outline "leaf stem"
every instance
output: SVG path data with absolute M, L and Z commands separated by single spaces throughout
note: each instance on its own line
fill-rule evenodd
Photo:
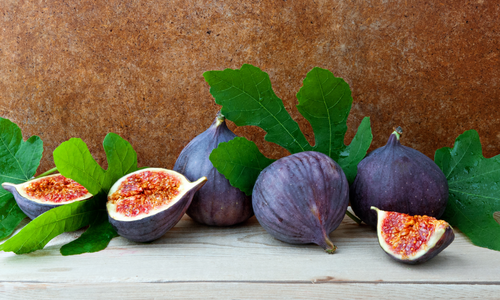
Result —
M 36 178 L 38 178 L 46 176 L 51 174 L 57 171 L 57 167 L 55 167 L 35 177 Z
M 361 224 L 361 220 L 351 213 L 352 212 L 346 211 L 346 215 L 349 217 L 359 225 Z

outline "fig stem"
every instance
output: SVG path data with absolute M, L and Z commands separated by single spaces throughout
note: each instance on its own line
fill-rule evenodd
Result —
M 351 213 L 352 212 L 346 211 L 346 215 L 349 217 L 359 225 L 361 224 L 361 220 Z
M 327 248 L 325 250 L 328 254 L 332 254 L 337 250 L 337 246 L 336 246 L 327 238 L 326 240 L 325 238 L 326 245 L 327 243 Z
M 216 116 L 217 120 L 216 126 L 218 126 L 222 124 L 223 122 L 224 124 L 225 119 L 224 115 L 222 115 L 221 111 L 219 111 Z
M 403 131 L 401 127 L 399 125 L 392 134 L 394 134 L 396 136 L 397 140 L 399 140 L 401 135 L 403 134 Z
M 35 177 L 36 178 L 38 178 L 46 176 L 51 174 L 57 171 L 57 167 L 55 167 Z

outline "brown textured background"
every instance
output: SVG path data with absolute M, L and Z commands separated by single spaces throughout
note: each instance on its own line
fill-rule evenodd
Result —
M 295 97 L 307 72 L 315 66 L 327 68 L 350 84 L 354 99 L 345 140 L 349 143 L 363 117 L 370 115 L 374 137 L 372 149 L 383 145 L 394 126 L 400 125 L 406 130 L 402 142 L 432 157 L 435 150 L 444 146 L 452 146 L 454 139 L 466 129 L 478 129 L 486 157 L 500 153 L 500 113 L 498 109 L 500 94 L 500 2 L 495 0 L 461 1 L 376 1 L 354 0 L 285 1 L 129 0 L 49 0 L 45 1 L 1 0 L 0 5 L 0 116 L 17 122 L 26 137 L 37 134 L 43 139 L 45 154 L 39 172 L 53 167 L 52 152 L 60 143 L 72 137 L 82 137 L 100 164 L 106 166 L 102 142 L 107 132 L 114 132 L 128 140 L 137 151 L 140 165 L 172 168 L 178 154 L 191 139 L 209 126 L 218 109 L 202 76 L 203 71 L 239 67 L 244 63 L 251 63 L 269 73 L 275 91 L 312 142 L 312 130 L 295 108 L 297 101 Z M 264 132 L 257 128 L 245 127 L 237 128 L 231 124 L 236 133 L 255 141 L 267 156 L 276 158 L 286 154 L 283 149 L 263 141 Z

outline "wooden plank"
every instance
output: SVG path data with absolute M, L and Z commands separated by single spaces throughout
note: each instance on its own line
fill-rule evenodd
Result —
M 306 299 L 310 300 L 319 299 L 364 299 L 368 298 L 381 299 L 413 299 L 417 298 L 430 299 L 497 299 L 500 294 L 500 285 L 432 284 L 408 284 L 356 283 L 304 284 L 244 283 L 195 282 L 197 283 L 161 283 L 157 284 L 145 283 L 135 283 L 85 284 L 58 284 L 36 283 L 0 283 L 0 295 L 3 300 L 36 299 L 40 300 L 65 299 L 110 299 L 114 298 L 126 300 L 131 299 Z
M 405 265 L 392 260 L 379 248 L 375 231 L 365 226 L 360 226 L 346 218 L 338 229 L 331 234 L 331 238 L 338 247 L 338 253 L 329 256 L 317 245 L 290 245 L 274 239 L 253 218 L 243 225 L 229 228 L 217 228 L 199 225 L 186 216 L 180 223 L 159 240 L 148 244 L 133 243 L 121 237 L 113 239 L 108 248 L 102 252 L 66 257 L 61 256 L 59 252 L 60 246 L 75 238 L 79 233 L 66 233 L 52 241 L 46 249 L 25 255 L 15 255 L 11 253 L 0 253 L 0 281 L 60 283 L 144 282 L 213 281 L 228 281 L 319 282 L 323 281 L 348 282 L 425 282 L 500 283 L 500 252 L 474 246 L 459 232 L 455 241 L 441 254 L 427 263 L 415 266 Z

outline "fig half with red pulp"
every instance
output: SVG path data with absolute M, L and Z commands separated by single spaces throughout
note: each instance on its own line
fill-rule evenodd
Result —
M 192 201 L 194 193 L 201 188 L 206 181 L 207 177 L 202 177 L 192 183 L 181 174 L 171 170 L 159 168 L 146 168 L 126 175 L 119 179 L 111 188 L 108 194 L 107 208 L 109 221 L 116 230 L 118 234 L 130 240 L 138 242 L 148 242 L 159 238 L 178 223 L 184 214 Z
M 377 224 L 377 231 L 379 243 L 383 250 L 393 258 L 401 262 L 411 264 L 423 263 L 434 257 L 447 247 L 454 239 L 454 233 L 452 227 L 445 221 L 424 215 L 419 215 L 411 216 L 406 214 L 381 210 L 372 206 L 371 208 L 377 212 L 378 221 Z
M 28 217 L 32 219 L 49 210 L 58 206 L 71 203 L 78 201 L 90 199 L 93 195 L 88 192 L 86 188 L 71 179 L 67 178 L 60 174 L 55 174 L 38 178 L 19 184 L 15 184 L 4 182 L 1 186 L 6 190 L 12 193 L 19 207 Z

